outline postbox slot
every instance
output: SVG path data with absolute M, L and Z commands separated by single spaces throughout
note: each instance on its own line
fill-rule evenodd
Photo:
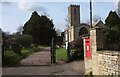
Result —
M 89 43 L 89 41 L 86 41 L 86 43 Z

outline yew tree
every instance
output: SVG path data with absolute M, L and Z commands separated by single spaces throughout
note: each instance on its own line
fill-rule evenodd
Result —
M 116 12 L 114 11 L 110 11 L 109 15 L 108 16 L 105 21 L 104 33 L 106 41 L 108 42 L 112 42 L 110 43 L 115 42 L 116 42 L 120 41 L 120 19 Z
M 46 45 L 50 44 L 51 40 L 52 37 L 56 37 L 56 33 L 54 28 L 54 24 L 53 24 L 52 20 L 51 20 L 47 17 L 43 15 L 40 16 L 36 11 L 34 12 L 33 12 L 30 18 L 24 25 L 23 30 L 23 34 L 26 35 L 24 34 L 30 35 L 34 38 L 34 42 L 38 44 L 45 45 Z

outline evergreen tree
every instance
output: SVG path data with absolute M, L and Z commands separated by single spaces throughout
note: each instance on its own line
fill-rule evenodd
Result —
M 120 41 L 120 19 L 117 14 L 116 12 L 113 12 L 111 10 L 108 16 L 105 21 L 104 33 L 106 38 L 105 38 L 107 42 L 116 42 Z
M 34 39 L 35 43 L 39 44 L 46 45 L 50 44 L 51 40 L 51 38 L 56 36 L 56 31 L 55 33 L 54 25 L 52 21 L 53 20 L 48 19 L 47 17 L 42 15 L 43 16 L 39 16 L 37 12 L 35 12 L 37 11 L 33 12 L 31 17 L 28 22 L 26 22 L 23 28 L 23 34 L 25 34 L 32 35 Z
M 116 12 L 113 12 L 111 10 L 108 16 L 105 21 L 105 25 L 108 27 L 110 27 L 110 28 L 115 26 L 116 25 L 117 27 L 119 23 L 120 25 L 120 19 L 117 14 Z M 120 26 L 119 25 L 119 27 L 120 27 Z

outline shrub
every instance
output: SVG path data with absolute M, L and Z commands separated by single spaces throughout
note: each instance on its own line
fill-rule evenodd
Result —
M 37 52 L 45 48 L 45 46 L 38 46 L 34 48 L 33 51 L 33 52 Z
M 78 60 L 83 60 L 84 58 L 83 44 L 83 41 L 81 35 L 78 39 L 70 43 L 71 50 L 71 54 L 70 59 L 71 61 Z
M 21 55 L 21 47 L 17 44 L 13 44 L 12 47 L 13 51 L 18 54 Z
M 23 47 L 27 48 L 30 47 L 30 46 L 33 42 L 33 37 L 30 35 L 23 35 L 18 37 L 17 37 L 15 41 L 15 42 Z
M 11 51 L 5 51 L 5 52 L 4 56 L 5 54 L 4 59 L 4 66 L 7 65 L 9 66 L 19 63 L 19 61 L 23 58 L 21 56 Z
M 83 60 L 84 58 L 84 52 L 78 49 L 74 49 L 71 53 L 70 59 L 71 61 L 78 60 Z
M 89 73 L 89 77 L 93 77 L 93 74 L 91 70 Z
M 33 51 L 35 52 L 37 52 L 41 49 L 39 48 L 34 48 Z

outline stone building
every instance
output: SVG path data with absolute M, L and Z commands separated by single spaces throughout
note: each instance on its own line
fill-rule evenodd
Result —
M 90 25 L 89 24 L 81 23 L 80 22 L 80 5 L 70 5 L 68 8 L 68 28 L 64 30 L 67 31 L 68 31 L 68 37 L 67 38 L 69 39 L 66 39 L 70 42 L 71 42 L 78 39 L 79 37 L 80 36 L 85 34 L 89 34 L 90 33 L 89 28 L 90 30 Z M 103 27 L 104 25 L 102 21 L 100 19 L 100 21 L 93 23 L 93 27 Z

